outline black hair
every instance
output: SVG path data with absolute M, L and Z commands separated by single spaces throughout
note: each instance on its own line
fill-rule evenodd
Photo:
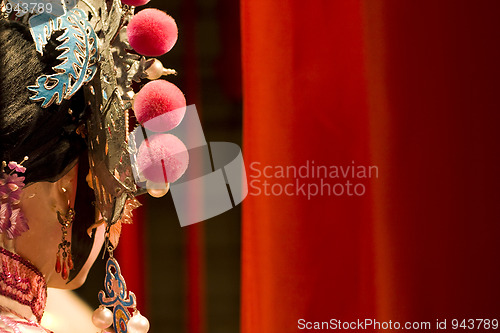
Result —
M 47 108 L 42 108 L 40 103 L 36 103 L 29 99 L 32 94 L 26 87 L 35 84 L 36 80 L 40 75 L 54 73 L 52 67 L 60 62 L 57 58 L 62 52 L 55 50 L 59 42 L 55 40 L 61 32 L 54 33 L 49 40 L 49 44 L 45 47 L 43 56 L 37 52 L 29 30 L 26 25 L 14 21 L 0 20 L 0 161 L 14 161 L 19 162 L 27 155 L 29 159 L 23 165 L 27 167 L 25 184 L 41 181 L 55 181 L 73 166 L 82 150 L 86 149 L 85 141 L 74 131 L 84 120 L 86 113 L 82 89 L 69 100 L 65 100 L 59 105 L 53 104 Z
M 85 140 L 75 131 L 86 119 L 87 111 L 82 88 L 69 100 L 65 100 L 59 105 L 53 104 L 47 108 L 42 108 L 40 104 L 29 99 L 32 94 L 26 87 L 35 84 L 37 78 L 43 74 L 54 74 L 53 67 L 60 62 L 57 58 L 62 52 L 55 49 L 60 43 L 55 39 L 63 33 L 59 30 L 53 33 L 44 49 L 44 56 L 40 55 L 37 51 L 28 27 L 20 22 L 0 20 L 0 161 L 13 161 L 20 162 L 26 155 L 30 158 L 23 164 L 26 168 L 25 185 L 42 181 L 56 181 L 74 166 L 80 155 L 79 178 L 75 208 L 76 216 L 73 226 L 72 239 L 72 250 L 75 269 L 70 272 L 70 280 L 76 276 L 83 266 L 92 248 L 93 239 L 87 236 L 86 231 L 94 222 L 94 210 L 92 203 L 95 199 L 93 192 L 86 184 L 85 177 L 89 170 Z

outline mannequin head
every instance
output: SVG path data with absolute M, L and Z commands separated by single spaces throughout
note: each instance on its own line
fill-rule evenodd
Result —
M 20 162 L 25 155 L 30 158 L 22 165 L 26 167 L 24 187 L 21 193 L 20 204 L 30 229 L 11 241 L 4 235 L 0 235 L 2 246 L 11 251 L 16 252 L 33 263 L 44 275 L 50 287 L 75 288 L 82 284 L 103 243 L 104 233 L 103 227 L 93 231 L 91 238 L 87 234 L 87 228 L 93 224 L 95 218 L 94 209 L 91 205 L 93 195 L 85 182 L 77 186 L 78 181 L 88 173 L 88 166 L 78 167 L 77 162 L 80 155 L 85 156 L 86 143 L 76 130 L 85 120 L 87 111 L 85 107 L 83 92 L 78 92 L 69 100 L 65 100 L 59 105 L 54 104 L 47 108 L 41 108 L 40 104 L 30 100 L 30 93 L 26 86 L 32 85 L 40 75 L 50 73 L 60 60 L 56 60 L 61 52 L 56 50 L 58 43 L 53 35 L 50 39 L 43 56 L 37 52 L 28 28 L 24 25 L 16 22 L 0 20 L 0 101 L 0 161 L 13 161 Z M 70 207 L 75 207 L 76 217 L 68 232 L 67 239 L 71 242 L 75 268 L 70 274 L 69 279 L 65 281 L 55 271 L 56 254 L 62 237 L 61 225 L 58 220 L 57 213 L 65 214 Z M 82 191 L 85 203 L 81 203 L 78 210 L 77 187 Z

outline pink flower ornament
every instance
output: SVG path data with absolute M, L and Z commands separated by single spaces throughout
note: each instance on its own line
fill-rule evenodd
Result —
M 22 232 L 29 230 L 28 224 L 20 206 L 20 197 L 24 184 L 25 176 L 20 176 L 16 173 L 24 173 L 27 169 L 21 165 L 28 158 L 26 157 L 21 163 L 11 162 L 7 164 L 3 162 L 0 174 L 0 232 L 6 235 L 10 239 L 20 236 Z M 11 170 L 9 173 L 5 172 L 5 165 Z

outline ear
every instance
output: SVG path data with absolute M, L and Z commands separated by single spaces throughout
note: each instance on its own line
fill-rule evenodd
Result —
M 61 209 L 61 213 L 66 212 L 70 207 L 74 207 L 74 203 L 76 194 L 77 187 L 78 165 L 74 165 L 76 166 L 71 169 L 62 177 L 54 183 L 53 189 L 55 196 L 57 199 L 57 204 Z

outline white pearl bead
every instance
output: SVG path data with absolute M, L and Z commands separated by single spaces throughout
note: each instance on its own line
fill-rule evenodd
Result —
M 146 317 L 142 316 L 138 311 L 129 321 L 127 325 L 127 332 L 130 333 L 147 333 L 149 330 L 150 326 L 149 322 Z
M 169 187 L 169 183 L 163 184 L 165 183 L 155 183 L 147 180 L 146 184 L 147 190 L 150 195 L 156 198 L 159 198 L 163 196 L 168 193 Z
M 105 329 L 112 325 L 113 323 L 113 312 L 107 308 L 102 306 L 97 309 L 94 312 L 92 317 L 92 321 L 95 326 L 101 329 Z
M 148 79 L 153 80 L 159 79 L 163 74 L 164 72 L 164 68 L 162 62 L 157 59 L 152 59 L 152 63 L 151 64 L 145 71 Z

